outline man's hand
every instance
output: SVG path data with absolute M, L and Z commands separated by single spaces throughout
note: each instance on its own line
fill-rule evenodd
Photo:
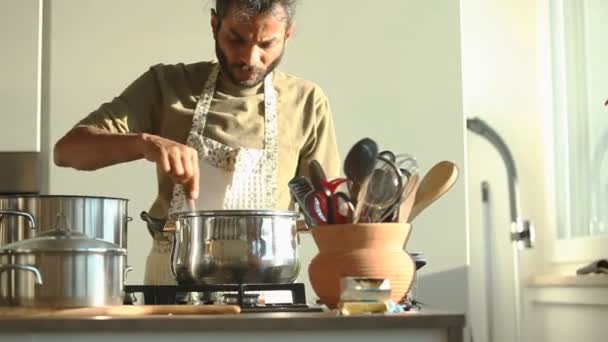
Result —
M 76 126 L 57 142 L 54 148 L 54 161 L 57 166 L 74 168 L 78 170 L 95 170 L 104 167 L 143 158 L 156 163 L 174 182 L 185 186 L 188 198 L 192 200 L 198 198 L 199 188 L 199 176 L 197 151 L 187 146 L 159 136 L 143 133 L 112 133 L 98 128 L 87 126 Z
M 154 135 L 144 134 L 142 138 L 144 158 L 157 164 L 163 172 L 167 174 L 176 184 L 182 184 L 185 188 L 187 197 L 193 200 L 198 198 L 199 190 L 199 181 L 198 154 L 196 150 L 190 147 L 162 137 Z

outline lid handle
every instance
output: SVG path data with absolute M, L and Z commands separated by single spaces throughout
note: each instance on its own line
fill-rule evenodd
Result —
M 68 220 L 66 215 L 62 212 L 58 212 L 55 219 L 54 229 L 59 231 L 66 232 L 71 230 L 71 228 Z

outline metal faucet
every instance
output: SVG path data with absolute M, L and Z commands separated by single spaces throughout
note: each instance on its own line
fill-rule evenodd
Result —
M 519 214 L 519 196 L 517 184 L 517 171 L 515 165 L 514 159 L 508 147 L 502 138 L 485 122 L 478 118 L 467 119 L 467 129 L 479 135 L 489 141 L 498 151 L 503 160 L 507 171 L 509 195 L 511 230 L 511 239 L 514 252 L 513 255 L 514 279 L 514 306 L 515 328 L 515 336 L 514 340 L 518 342 L 522 340 L 522 318 L 521 289 L 519 277 L 519 252 L 517 251 L 533 247 L 535 236 L 534 231 L 534 227 L 529 220 L 522 219 Z M 491 300 L 488 304 L 488 311 L 493 310 Z M 492 329 L 488 333 L 493 334 Z M 489 338 L 494 338 L 491 334 Z M 492 276 L 490 272 L 488 276 Z
M 498 151 L 503 160 L 507 171 L 508 183 L 510 212 L 511 228 L 511 241 L 515 242 L 517 246 L 520 250 L 531 248 L 533 247 L 535 238 L 535 230 L 533 225 L 529 220 L 525 220 L 520 217 L 519 210 L 519 194 L 517 184 L 517 171 L 515 165 L 514 159 L 508 147 L 504 141 L 495 130 L 490 127 L 486 122 L 478 118 L 469 118 L 467 121 L 467 129 L 468 129 L 489 141 Z

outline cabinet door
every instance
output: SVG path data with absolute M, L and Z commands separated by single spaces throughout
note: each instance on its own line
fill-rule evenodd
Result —
M 42 0 L 0 0 L 0 151 L 40 151 L 40 92 L 41 50 Z

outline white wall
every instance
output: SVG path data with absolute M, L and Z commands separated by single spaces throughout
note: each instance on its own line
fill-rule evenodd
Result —
M 412 153 L 418 157 L 424 172 L 434 163 L 444 159 L 452 160 L 460 166 L 463 175 L 453 190 L 417 219 L 408 250 L 426 253 L 429 263 L 422 271 L 421 300 L 435 308 L 445 308 L 464 311 L 466 304 L 466 217 L 464 131 L 461 98 L 461 76 L 458 1 L 395 0 L 382 2 L 339 0 L 303 0 L 299 9 L 296 34 L 286 53 L 283 70 L 317 82 L 328 92 L 335 115 L 340 150 L 343 156 L 355 141 L 365 136 L 376 138 L 382 148 Z M 52 144 L 80 118 L 121 91 L 129 82 L 155 63 L 189 62 L 213 58 L 207 1 L 185 0 L 179 2 L 134 0 L 130 1 L 54 0 L 47 3 L 50 38 L 48 69 L 50 102 L 45 113 L 49 118 L 47 144 Z M 50 192 L 116 196 L 130 198 L 130 211 L 133 217 L 149 206 L 156 192 L 153 165 L 140 161 L 91 173 L 79 172 L 50 166 Z M 135 267 L 127 283 L 141 283 L 150 239 L 142 223 L 137 218 L 129 227 L 129 260 Z M 299 280 L 308 283 L 306 268 L 316 250 L 310 238 L 304 235 L 302 245 L 303 271 Z

